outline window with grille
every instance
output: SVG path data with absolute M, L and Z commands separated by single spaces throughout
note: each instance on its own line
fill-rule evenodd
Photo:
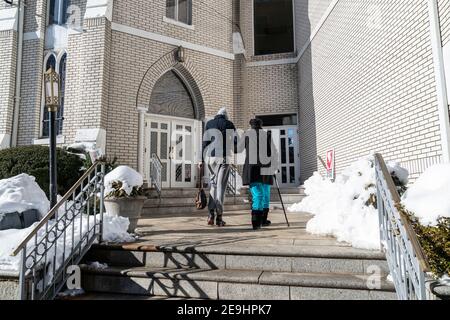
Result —
M 192 25 L 192 0 L 166 0 L 166 17 L 188 25 Z
M 49 17 L 49 25 L 55 24 L 59 25 L 63 25 L 67 23 L 67 15 L 68 17 L 67 10 L 68 8 L 71 0 L 50 0 Z

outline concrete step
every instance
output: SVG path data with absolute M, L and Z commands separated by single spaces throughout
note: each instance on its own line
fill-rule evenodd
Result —
M 303 194 L 282 194 L 282 198 L 284 203 L 287 204 L 292 204 L 300 202 L 307 196 Z M 271 192 L 271 202 L 280 202 L 280 198 L 278 193 Z
M 176 206 L 158 207 L 143 207 L 142 217 L 143 219 L 152 217 L 156 217 L 168 215 L 173 216 L 181 216 L 200 213 L 204 213 L 207 217 L 207 208 L 200 210 L 196 209 L 193 203 L 192 198 L 191 201 L 192 205 L 188 206 L 187 205 L 183 206 L 175 205 Z M 232 211 L 249 210 L 251 209 L 251 203 L 244 203 L 240 204 L 225 204 L 225 211 L 232 212 Z
M 187 198 L 189 197 L 182 197 L 180 198 L 173 197 L 169 198 L 160 198 L 162 199 L 152 198 L 145 201 L 144 208 L 165 207 L 184 206 L 194 206 L 194 201 L 195 197 Z M 234 197 L 225 197 L 225 204 L 246 204 L 250 203 L 248 196 L 238 196 Z
M 89 292 L 123 294 L 146 296 L 162 296 L 228 300 L 243 299 L 286 300 L 319 299 L 354 299 L 358 300 L 383 299 L 395 299 L 393 284 L 382 279 L 373 286 L 370 276 L 362 275 L 324 274 L 238 270 L 184 269 L 139 267 L 133 268 L 110 267 L 103 269 L 95 269 L 82 264 L 82 287 Z
M 261 271 L 326 273 L 343 274 L 371 274 L 376 271 L 383 275 L 389 274 L 387 263 L 382 253 L 360 250 L 349 247 L 323 246 L 318 247 L 310 246 L 301 247 L 287 246 L 267 246 L 249 245 L 245 247 L 225 245 L 221 247 L 202 247 L 196 248 L 179 246 L 174 247 L 132 244 L 127 246 L 94 245 L 83 261 L 90 262 L 97 261 L 112 266 L 133 267 L 172 268 L 223 269 L 256 270 Z
M 67 300 L 71 301 L 82 300 L 80 301 L 87 300 L 96 300 L 107 301 L 118 300 L 122 301 L 127 300 L 131 300 L 135 301 L 137 300 L 154 301 L 158 301 L 187 300 L 201 300 L 199 299 L 193 299 L 176 297 L 160 296 L 152 296 L 136 295 L 124 294 L 102 293 L 93 293 L 88 293 L 72 297 L 71 296 L 63 297 L 59 297 L 55 300 L 62 300 L 66 301 Z
M 169 189 L 163 189 L 161 193 L 161 198 L 194 198 L 198 192 L 198 188 L 171 188 Z M 148 189 L 146 191 L 145 189 L 146 196 L 149 198 L 159 198 L 159 196 L 155 189 Z M 239 195 L 244 196 L 249 195 L 248 188 L 244 188 L 240 190 Z M 209 196 L 209 189 L 205 189 L 205 193 Z M 227 195 L 230 196 L 231 198 L 231 195 Z
M 183 197 L 188 198 L 192 198 L 196 196 L 198 189 L 196 188 L 167 188 L 162 190 L 161 195 L 162 198 L 181 198 Z M 283 200 L 288 201 L 291 199 L 295 199 L 296 200 L 305 196 L 304 189 L 305 188 L 301 187 L 296 188 L 279 188 L 283 196 Z M 158 193 L 153 189 L 146 189 L 146 195 L 150 198 L 159 198 Z M 249 196 L 249 191 L 248 187 L 244 186 L 239 192 L 239 196 Z M 278 192 L 277 188 L 272 188 L 271 195 L 274 199 L 279 199 Z M 209 194 L 209 189 L 205 189 L 206 194 Z M 231 195 L 228 196 L 232 197 Z

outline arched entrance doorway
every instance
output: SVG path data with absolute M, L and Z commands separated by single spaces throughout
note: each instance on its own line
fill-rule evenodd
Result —
M 145 144 L 146 174 L 149 178 L 150 168 L 150 158 L 156 154 L 162 162 L 161 180 L 163 188 L 186 187 L 196 187 L 196 164 L 201 157 L 201 131 L 202 127 L 201 116 L 197 109 L 190 89 L 175 70 L 169 70 L 154 84 L 145 121 Z

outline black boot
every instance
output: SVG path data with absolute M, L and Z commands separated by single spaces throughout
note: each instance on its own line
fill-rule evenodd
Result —
M 213 209 L 212 212 L 211 210 L 208 216 L 207 224 L 211 226 L 215 225 L 214 224 L 215 214 Z
M 268 219 L 269 208 L 265 208 L 264 210 L 263 208 L 262 219 L 262 226 L 265 227 L 269 226 L 271 225 L 271 221 L 269 220 Z
M 217 215 L 216 222 L 216 226 L 220 227 L 224 227 L 226 224 L 224 220 L 223 222 L 222 215 Z
M 256 210 L 252 210 L 251 216 L 252 214 L 252 220 L 251 218 L 253 230 L 256 230 L 261 228 L 262 218 L 262 211 Z

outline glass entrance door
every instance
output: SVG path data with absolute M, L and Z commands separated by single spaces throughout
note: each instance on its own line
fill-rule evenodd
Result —
M 196 182 L 195 165 L 195 159 L 197 144 L 195 143 L 196 139 L 197 130 L 195 130 L 195 120 L 172 119 L 160 116 L 152 115 L 146 121 L 146 126 L 147 130 L 146 139 L 145 157 L 146 161 L 146 173 L 148 178 L 150 175 L 150 159 L 154 153 L 160 158 L 162 165 L 161 179 L 163 188 L 184 187 L 195 187 Z
M 171 162 L 171 187 L 188 187 L 195 186 L 194 174 L 194 153 L 193 134 L 194 130 L 192 122 L 176 121 L 172 121 L 172 127 L 171 156 L 170 154 Z
M 279 134 L 279 138 L 278 141 L 274 141 L 278 151 L 280 168 L 277 177 L 280 186 L 285 187 L 295 187 L 299 185 L 299 159 L 297 126 L 280 126 L 278 127 L 267 127 L 267 130 L 278 130 Z

